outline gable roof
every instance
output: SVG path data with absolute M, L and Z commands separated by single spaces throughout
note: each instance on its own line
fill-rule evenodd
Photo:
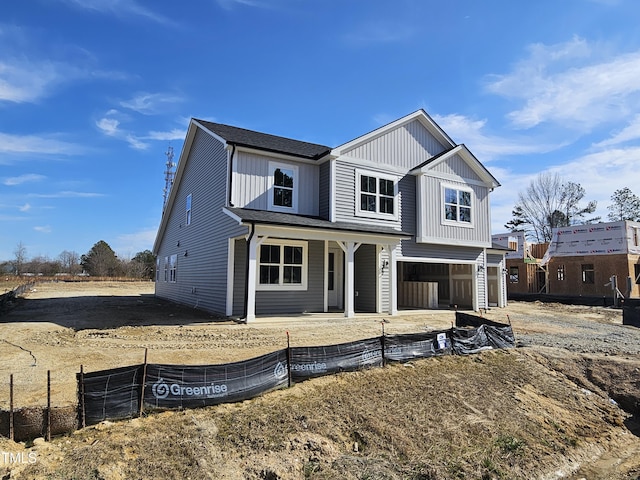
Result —
M 331 151 L 331 147 L 292 139 L 254 131 L 242 128 L 196 119 L 193 120 L 201 126 L 222 139 L 228 144 L 277 153 L 285 154 L 313 160 L 317 160 L 325 156 Z
M 422 109 L 421 109 L 363 135 L 333 149 L 331 153 L 337 156 L 354 149 L 361 145 L 371 141 L 393 130 L 408 124 L 414 120 L 418 120 L 445 148 L 454 147 L 456 144 L 436 122 Z
M 455 155 L 459 155 L 476 173 L 480 178 L 492 188 L 495 188 L 501 186 L 499 182 L 469 150 L 464 144 L 460 144 L 442 152 L 428 159 L 421 164 L 413 168 L 410 172 L 415 175 L 427 172 L 436 165 Z

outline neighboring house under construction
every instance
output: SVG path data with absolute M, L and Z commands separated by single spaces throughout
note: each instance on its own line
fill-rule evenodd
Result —
M 507 276 L 507 290 L 509 295 L 541 293 L 562 296 L 591 297 L 636 298 L 640 297 L 640 223 L 628 221 L 579 225 L 554 229 L 551 242 L 547 243 L 535 244 L 527 242 L 524 233 L 518 232 L 493 235 L 492 239 L 494 243 L 515 250 L 506 254 Z

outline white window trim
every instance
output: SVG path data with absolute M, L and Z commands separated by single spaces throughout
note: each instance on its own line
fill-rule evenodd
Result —
M 269 210 L 286 213 L 298 213 L 298 193 L 300 180 L 298 166 L 290 164 L 270 161 L 269 164 L 269 173 L 267 189 L 268 203 Z M 292 207 L 287 207 L 275 205 L 273 201 L 274 193 L 274 173 L 277 168 L 291 170 L 293 171 L 293 179 L 294 179 L 292 195 Z
M 164 259 L 164 282 L 168 282 L 168 278 L 169 262 L 169 256 L 165 256 Z
M 186 210 L 185 225 L 187 226 L 191 224 L 192 218 L 192 194 L 188 194 L 186 198 Z
M 176 283 L 177 281 L 177 254 L 176 254 L 169 256 L 169 282 L 172 283 Z
M 441 183 L 441 224 L 444 225 L 456 226 L 466 228 L 474 228 L 474 224 L 476 215 L 475 209 L 476 209 L 473 189 L 459 185 Z M 471 203 L 469 207 L 471 212 L 471 222 L 464 222 L 456 220 L 450 220 L 446 219 L 446 213 L 445 209 L 446 189 L 451 189 L 459 191 L 465 191 L 470 193 L 470 197 Z
M 265 291 L 304 291 L 308 289 L 307 278 L 308 280 L 308 242 L 304 241 L 286 240 L 274 240 L 270 239 L 260 244 L 258 248 L 257 259 L 256 290 Z M 279 284 L 260 284 L 260 246 L 267 245 L 280 246 L 281 250 L 280 259 L 280 263 Z M 302 275 L 300 284 L 287 284 L 283 283 L 284 251 L 284 246 L 302 247 Z
M 399 209 L 398 200 L 398 184 L 399 180 L 397 176 L 382 173 L 378 172 L 360 169 L 355 169 L 355 215 L 361 217 L 391 220 L 398 220 L 398 213 Z M 361 176 L 367 176 L 376 178 L 377 191 L 376 192 L 376 212 L 361 209 Z M 393 214 L 379 212 L 380 205 L 379 182 L 380 179 L 392 181 L 394 186 L 394 193 L 393 197 L 394 205 L 394 210 Z

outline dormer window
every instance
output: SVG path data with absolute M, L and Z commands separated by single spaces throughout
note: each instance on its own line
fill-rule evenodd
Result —
M 269 192 L 269 206 L 271 210 L 294 213 L 297 212 L 297 194 L 298 172 L 297 166 L 270 162 Z
M 356 215 L 360 216 L 369 217 L 395 219 L 397 218 L 397 179 L 393 177 L 369 171 L 358 170 L 356 173 L 357 192 L 356 207 Z

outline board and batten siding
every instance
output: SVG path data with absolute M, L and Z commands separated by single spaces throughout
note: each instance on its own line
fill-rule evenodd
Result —
M 342 153 L 347 156 L 402 168 L 408 171 L 432 157 L 444 151 L 445 147 L 416 119 L 405 125 L 390 131 L 364 144 Z
M 256 291 L 255 314 L 262 315 L 292 314 L 310 312 L 323 312 L 324 308 L 324 241 L 308 241 L 308 287 L 306 291 L 260 291 Z M 235 265 L 233 305 L 233 316 L 244 316 L 244 295 L 245 289 L 247 248 L 245 240 L 236 240 L 235 249 Z
M 424 234 L 429 243 L 453 243 L 487 247 L 491 247 L 491 234 L 489 198 L 489 190 L 486 186 L 460 181 L 456 181 L 434 177 L 427 175 L 417 176 L 419 184 L 417 188 L 421 189 L 422 201 L 421 209 L 423 213 L 424 227 Z M 472 190 L 472 223 L 470 227 L 444 224 L 443 186 Z
M 195 134 L 192 146 L 184 167 L 181 180 L 174 188 L 178 188 L 173 205 L 164 215 L 169 215 L 166 229 L 158 249 L 161 270 L 166 256 L 177 255 L 176 282 L 164 282 L 164 273 L 160 272 L 160 281 L 156 283 L 156 296 L 222 315 L 226 314 L 226 301 L 228 238 L 243 234 L 247 230 L 221 211 L 226 202 L 227 152 L 223 145 L 199 128 Z M 186 197 L 192 195 L 191 225 L 186 225 Z
M 234 155 L 232 186 L 232 204 L 236 207 L 263 210 L 269 210 L 269 195 L 273 194 L 269 190 L 270 162 L 294 166 L 298 168 L 298 178 L 294 178 L 294 185 L 297 190 L 298 214 L 309 215 L 318 215 L 319 189 L 319 167 L 311 164 L 282 160 L 247 152 L 239 151 Z
M 319 166 L 319 206 L 318 215 L 322 218 L 328 220 L 330 216 L 331 188 L 331 162 L 326 162 Z

